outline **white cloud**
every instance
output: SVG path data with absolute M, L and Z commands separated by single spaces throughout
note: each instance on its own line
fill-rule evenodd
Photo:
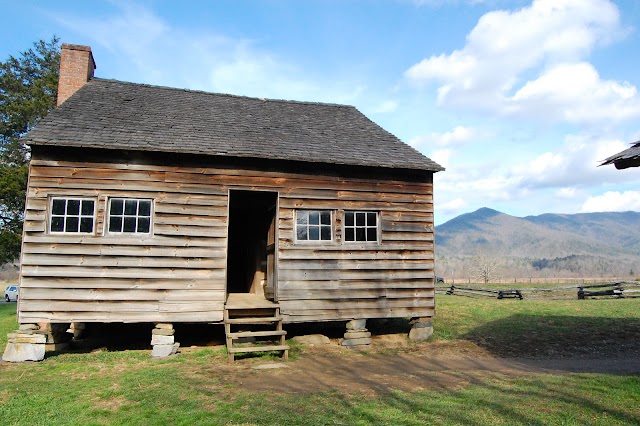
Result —
M 622 192 L 610 191 L 601 195 L 589 197 L 582 206 L 581 211 L 586 212 L 615 211 L 640 211 L 640 192 L 636 191 L 628 191 Z
M 416 137 L 410 140 L 409 144 L 417 149 L 434 145 L 443 146 L 457 145 L 473 141 L 481 137 L 485 136 L 485 133 L 478 131 L 474 128 L 462 126 L 456 126 L 453 130 L 442 133 L 433 133 Z
M 432 160 L 444 167 L 448 168 L 450 163 L 449 162 L 450 158 L 453 153 L 453 151 L 449 149 L 441 149 L 432 152 L 429 156 Z
M 532 115 L 550 119 L 571 121 L 626 119 L 640 116 L 640 100 L 636 88 L 627 82 L 602 79 L 595 68 L 584 60 L 596 46 L 609 43 L 623 34 L 617 7 L 610 0 L 534 0 L 530 6 L 513 11 L 498 10 L 486 13 L 468 35 L 465 46 L 448 54 L 435 55 L 424 59 L 407 70 L 404 76 L 417 85 L 438 82 L 438 103 L 445 106 L 462 106 L 507 115 Z
M 568 199 L 572 199 L 576 197 L 578 192 L 576 188 L 574 187 L 564 187 L 559 189 L 555 192 L 555 196 L 558 198 Z

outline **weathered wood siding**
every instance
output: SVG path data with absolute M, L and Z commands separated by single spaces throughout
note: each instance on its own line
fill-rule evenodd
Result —
M 229 189 L 279 191 L 279 213 L 276 293 L 286 322 L 383 317 L 428 316 L 433 314 L 434 300 L 432 183 L 341 177 L 324 175 L 194 166 L 167 166 L 149 163 L 105 162 L 55 159 L 34 154 L 31 164 L 23 246 L 19 322 L 51 321 L 56 322 L 84 321 L 123 322 L 209 322 L 222 320 L 225 294 L 228 198 Z M 104 232 L 106 204 L 109 197 L 149 198 L 154 200 L 153 233 L 146 237 L 108 235 Z M 52 196 L 73 197 L 84 196 L 98 199 L 95 235 L 49 234 L 47 228 L 49 201 Z M 323 244 L 294 242 L 294 211 L 298 209 L 329 209 L 335 212 L 335 241 Z M 379 211 L 381 221 L 381 243 L 343 243 L 341 223 L 344 209 Z

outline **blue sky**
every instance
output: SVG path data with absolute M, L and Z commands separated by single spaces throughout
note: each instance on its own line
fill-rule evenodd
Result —
M 30 48 L 31 42 L 57 34 L 63 42 L 90 45 L 97 63 L 96 77 L 259 97 L 353 104 L 367 116 L 448 169 L 435 177 L 436 224 L 484 205 L 519 217 L 547 212 L 568 213 L 613 210 L 640 210 L 640 170 L 597 166 L 599 161 L 640 139 L 640 1 L 634 0 L 485 0 L 237 1 L 101 1 L 20 2 L 0 0 L 6 19 L 0 30 L 0 59 Z

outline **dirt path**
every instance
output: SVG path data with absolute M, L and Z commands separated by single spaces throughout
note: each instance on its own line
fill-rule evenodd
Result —
M 431 389 L 453 389 L 493 377 L 516 376 L 545 373 L 559 374 L 586 373 L 640 374 L 640 358 L 635 357 L 620 359 L 508 359 L 489 357 L 449 357 L 409 354 L 357 355 L 346 357 L 335 354 L 307 354 L 300 360 L 286 363 L 286 368 L 279 368 L 259 370 L 253 369 L 260 364 L 231 367 L 236 370 L 231 381 L 245 389 L 256 391 L 272 391 L 298 393 L 307 393 L 316 391 L 337 390 L 349 392 L 380 393 L 393 389 L 408 390 Z

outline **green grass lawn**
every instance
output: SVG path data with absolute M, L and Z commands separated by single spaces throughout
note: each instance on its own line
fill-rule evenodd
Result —
M 311 389 L 305 394 L 247 391 L 239 380 L 227 380 L 242 369 L 243 360 L 233 366 L 227 365 L 224 351 L 203 348 L 166 360 L 150 360 L 148 351 L 132 351 L 60 354 L 49 357 L 40 363 L 0 364 L 0 424 L 49 425 L 166 425 L 426 425 L 636 425 L 640 423 L 640 377 L 636 375 L 584 374 L 531 374 L 516 376 L 494 373 L 476 375 L 456 386 L 411 392 L 390 391 L 349 394 L 343 391 L 317 392 Z M 596 301 L 495 301 L 446 296 L 439 298 L 434 341 L 412 347 L 414 351 L 442 341 L 468 340 L 500 356 L 503 343 L 508 346 L 507 354 L 527 355 L 525 344 L 514 343 L 535 334 L 534 343 L 543 348 L 541 352 L 529 352 L 531 356 L 554 355 L 561 341 L 573 348 L 560 353 L 567 356 L 577 350 L 574 327 L 581 325 L 580 334 L 599 332 L 615 324 L 616 332 L 638 337 L 640 300 Z M 4 345 L 6 332 L 15 328 L 15 304 L 0 305 L 0 345 Z

